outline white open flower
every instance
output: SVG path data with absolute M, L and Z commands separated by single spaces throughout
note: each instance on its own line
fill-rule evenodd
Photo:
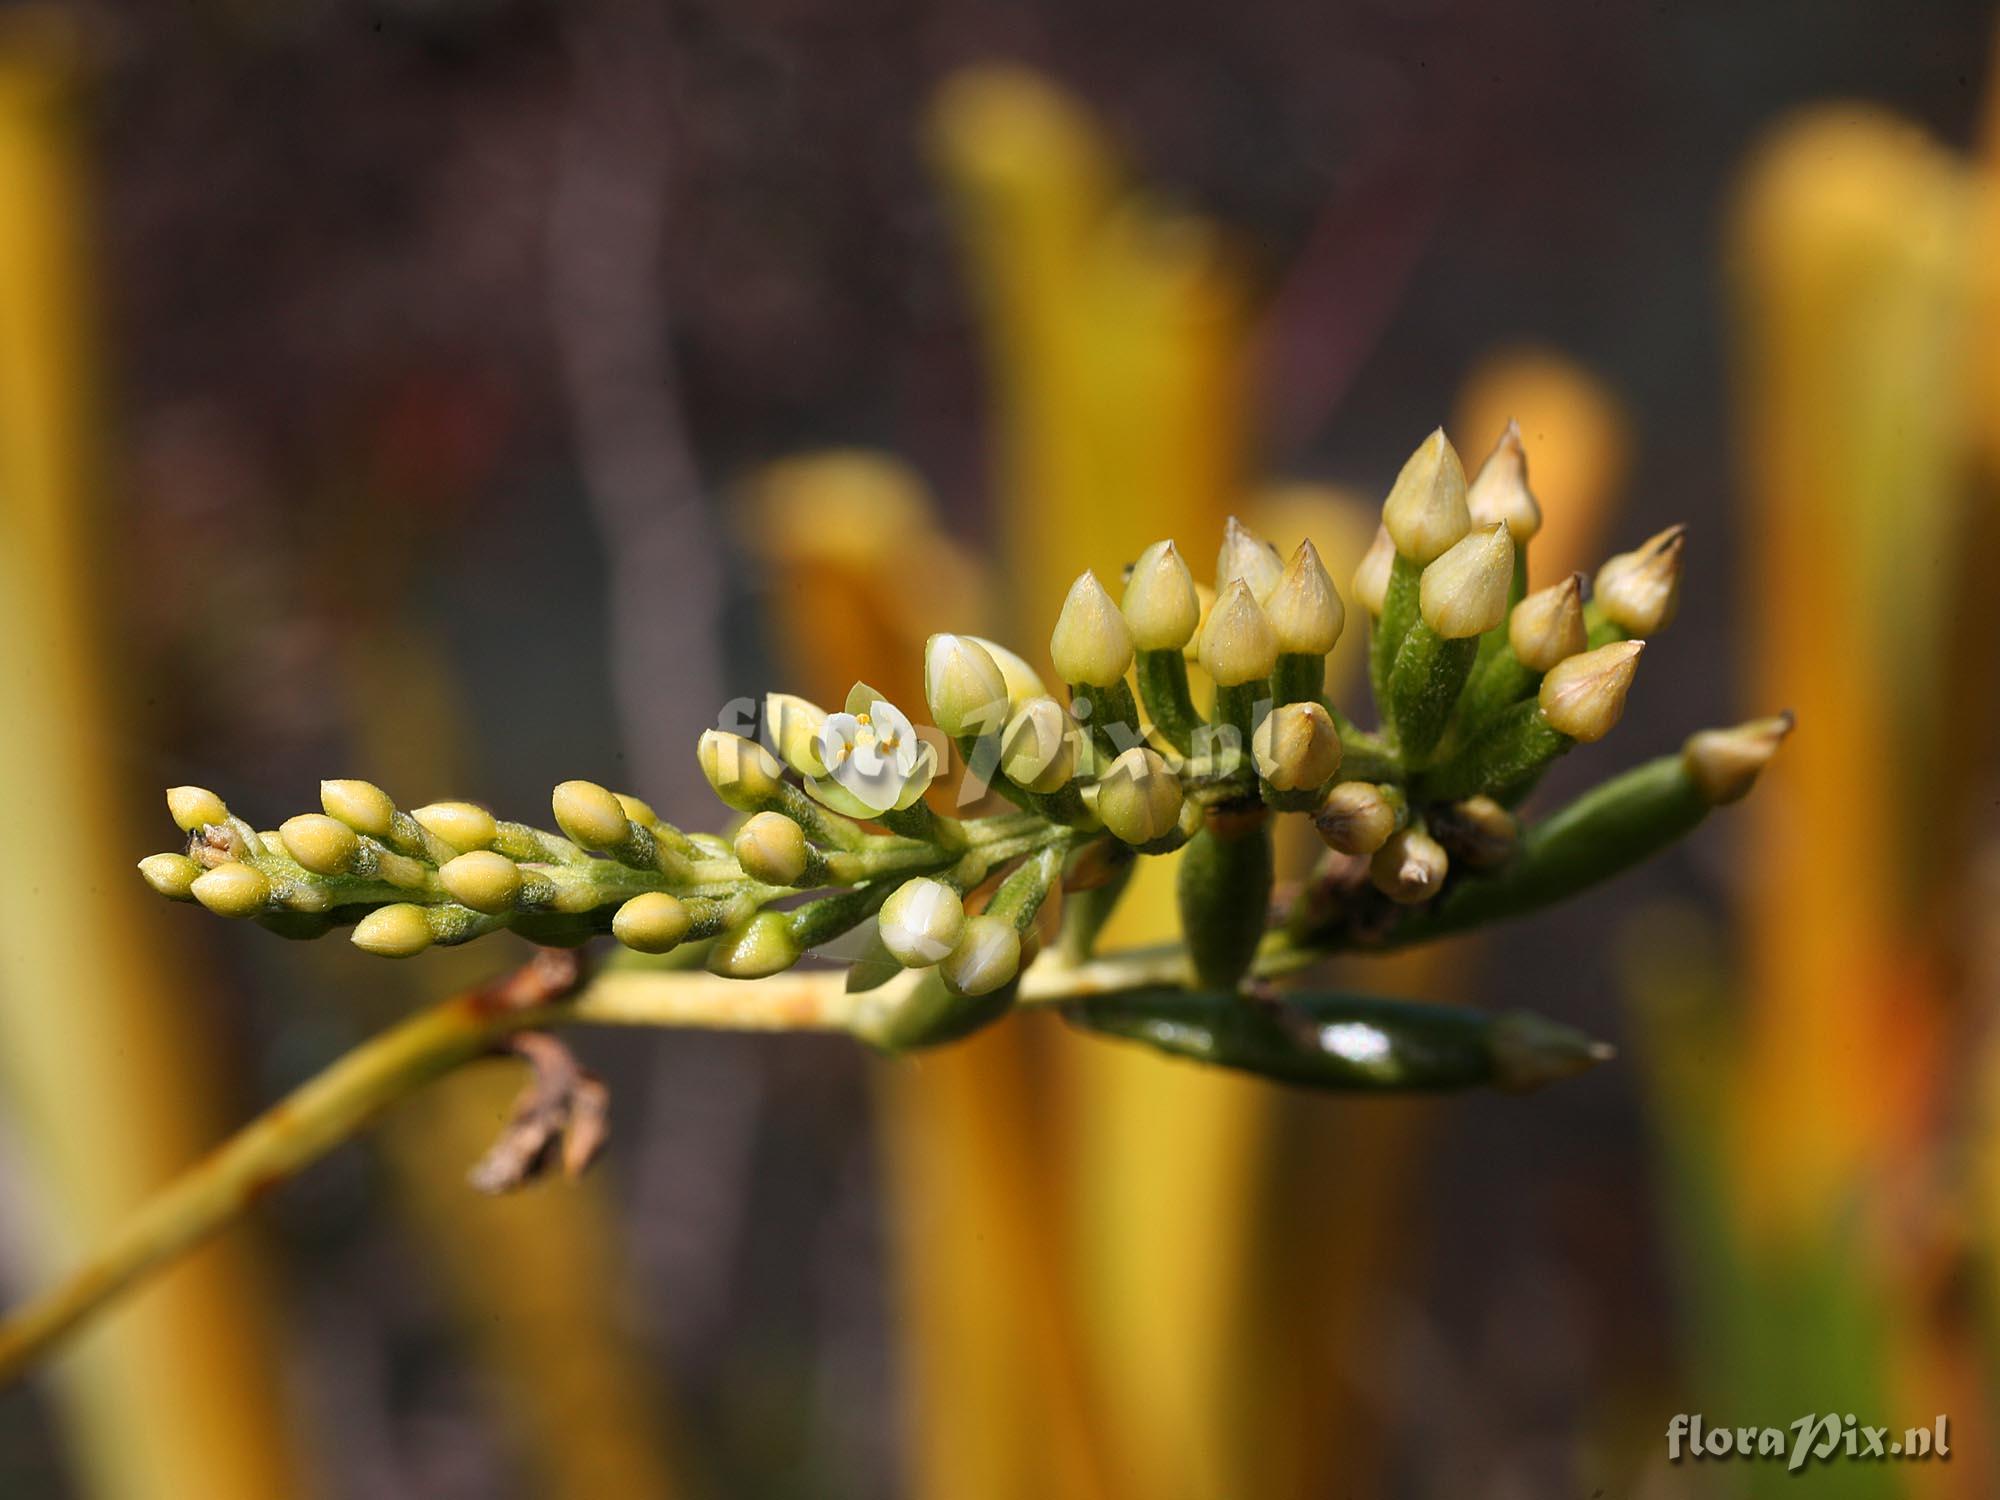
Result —
M 825 804 L 853 816 L 868 817 L 910 807 L 924 794 L 935 774 L 937 759 L 935 749 L 921 740 L 909 719 L 890 703 L 875 698 L 864 713 L 839 712 L 828 715 L 817 736 L 816 748 L 828 775 L 808 783 L 814 795 Z

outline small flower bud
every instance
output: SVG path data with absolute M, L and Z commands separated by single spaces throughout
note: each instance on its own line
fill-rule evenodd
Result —
M 193 882 L 202 875 L 202 868 L 192 859 L 182 854 L 162 853 L 149 856 L 138 862 L 138 869 L 150 887 L 160 895 L 177 900 L 190 898 Z
M 650 828 L 661 821 L 656 811 L 649 803 L 635 795 L 623 792 L 613 792 L 629 821 Z
M 965 639 L 984 649 L 997 665 L 1006 684 L 1010 709 L 1016 709 L 1029 698 L 1047 695 L 1047 688 L 1038 672 L 1023 658 L 1008 648 L 990 639 L 967 635 Z
M 1590 743 L 1602 739 L 1615 726 L 1622 712 L 1644 642 L 1636 640 L 1615 643 L 1566 658 L 1543 678 L 1538 698 L 1542 714 L 1553 728 L 1579 742 Z
M 1344 627 L 1344 606 L 1311 541 L 1305 539 L 1295 551 L 1275 589 L 1263 604 L 1281 654 L 1325 655 L 1333 649 Z
M 937 964 L 953 952 L 962 939 L 967 920 L 960 896 L 950 887 L 934 879 L 919 877 L 906 881 L 884 903 L 877 923 L 883 944 L 898 963 L 911 968 Z
M 1360 857 L 1378 851 L 1400 825 L 1400 811 L 1381 787 L 1369 782 L 1349 781 L 1335 785 L 1312 818 L 1323 841 L 1335 851 Z
M 246 917 L 263 910 L 270 896 L 270 882 L 261 872 L 242 862 L 229 861 L 205 872 L 192 881 L 188 889 L 197 901 L 214 914 L 226 917 Z
M 710 971 L 722 976 L 743 979 L 761 978 L 784 971 L 797 962 L 801 955 L 786 915 L 776 912 L 764 912 L 719 937 L 710 952 L 707 963 Z
M 488 848 L 497 836 L 497 823 L 489 811 L 472 803 L 460 801 L 444 801 L 426 805 L 413 810 L 411 815 L 424 829 L 461 853 Z
M 1216 602 L 1216 592 L 1205 583 L 1197 582 L 1195 588 L 1199 608 L 1197 628 L 1194 634 L 1182 649 L 1185 661 L 1190 664 L 1197 664 L 1201 634 Z
M 194 786 L 177 786 L 167 790 L 166 798 L 170 814 L 177 826 L 187 832 L 193 832 L 206 825 L 225 823 L 230 816 L 226 805 L 218 795 L 208 789 Z
M 1508 594 L 1513 575 L 1514 545 L 1505 523 L 1495 523 L 1483 530 L 1470 533 L 1425 568 L 1420 581 L 1419 610 L 1425 625 L 1444 639 L 1462 639 L 1479 635 L 1506 620 Z
M 1011 981 L 1019 971 L 1021 956 L 1020 936 L 1013 924 L 997 917 L 983 914 L 966 920 L 959 943 L 941 963 L 938 970 L 947 988 L 956 994 L 973 997 L 988 994 Z
M 748 876 L 768 884 L 786 886 L 794 884 L 803 874 L 808 862 L 809 852 L 804 833 L 799 824 L 780 812 L 766 811 L 753 815 L 737 833 L 733 846 L 737 860 Z
M 990 733 L 1000 728 L 1008 717 L 1009 701 L 1006 681 L 998 665 L 987 650 L 967 636 L 949 634 L 931 635 L 925 646 L 925 693 L 934 724 L 950 736 Z
M 522 878 L 518 865 L 500 854 L 489 850 L 474 850 L 449 860 L 438 868 L 439 881 L 455 901 L 474 910 L 487 913 L 502 913 L 512 909 L 522 886 Z
M 1316 702 L 1298 702 L 1278 706 L 1259 723 L 1252 737 L 1252 753 L 1259 775 L 1275 790 L 1284 792 L 1314 789 L 1326 783 L 1337 771 L 1341 757 L 1341 744 L 1333 722 L 1324 707 Z
M 1687 739 L 1682 752 L 1683 765 L 1703 799 L 1712 806 L 1730 804 L 1746 795 L 1794 726 L 1794 716 L 1788 712 L 1728 728 L 1701 731 Z
M 1518 422 L 1511 421 L 1467 488 L 1467 505 L 1474 528 L 1504 522 L 1515 544 L 1526 543 L 1542 528 L 1542 512 L 1528 485 L 1526 457 Z
M 1236 686 L 1268 677 L 1277 664 L 1278 644 L 1270 623 L 1248 584 L 1239 577 L 1223 590 L 1200 633 L 1199 662 L 1219 687 Z
M 684 904 L 673 895 L 663 892 L 647 892 L 631 898 L 620 906 L 612 921 L 613 934 L 622 944 L 639 952 L 657 954 L 669 951 L 680 943 L 691 925 L 691 918 Z
M 1055 699 L 1044 696 L 1023 703 L 1006 728 L 1002 740 L 1001 769 L 1010 781 L 1042 795 L 1058 791 L 1072 779 L 1074 772 L 1073 722 Z
M 753 741 L 717 729 L 703 733 L 698 746 L 697 759 L 705 776 L 725 804 L 740 811 L 757 811 L 779 794 L 783 785 L 783 768 L 775 758 Z
M 362 918 L 354 928 L 351 939 L 355 946 L 377 956 L 399 958 L 413 956 L 431 946 L 433 937 L 424 908 L 412 903 L 397 903 L 379 908 Z
M 287 852 L 301 866 L 312 873 L 329 876 L 345 874 L 350 870 L 360 847 L 359 836 L 348 824 L 326 814 L 301 814 L 286 820 L 279 831 L 279 838 Z
M 809 701 L 795 695 L 772 692 L 766 695 L 763 708 L 763 721 L 767 737 L 772 741 L 780 759 L 804 776 L 826 776 L 827 769 L 820 755 L 817 742 L 827 716 L 825 711 Z
M 1356 569 L 1352 585 L 1355 599 L 1371 617 L 1379 618 L 1384 610 L 1396 553 L 1395 546 L 1386 527 L 1378 527 L 1375 537 Z
M 1514 815 L 1490 796 L 1478 795 L 1436 810 L 1429 815 L 1432 830 L 1454 859 L 1473 870 L 1494 870 L 1511 859 L 1519 845 L 1519 824 Z
M 1241 523 L 1234 515 L 1226 521 L 1224 539 L 1219 551 L 1215 580 L 1218 595 L 1227 591 L 1229 584 L 1241 578 L 1261 604 L 1277 588 L 1283 572 L 1283 562 L 1273 546 Z
M 1588 645 L 1583 606 L 1583 574 L 1574 573 L 1564 580 L 1526 595 L 1514 608 L 1509 618 L 1509 644 L 1517 660 L 1532 673 L 1545 674 L 1566 658 L 1582 653 Z
M 1402 904 L 1419 904 L 1437 894 L 1448 872 L 1449 862 L 1446 852 L 1438 842 L 1422 829 L 1405 827 L 1392 834 L 1372 856 L 1369 875 L 1374 885 L 1392 900 Z
M 1074 582 L 1063 604 L 1049 647 L 1056 672 L 1066 683 L 1105 688 L 1121 681 L 1133 662 L 1133 638 L 1122 614 L 1092 572 L 1086 571 Z
M 1125 589 L 1121 608 L 1138 651 L 1181 650 L 1193 638 L 1200 622 L 1201 606 L 1192 573 L 1171 540 L 1155 542 L 1139 555 Z
M 1425 439 L 1400 472 L 1384 505 L 1383 522 L 1399 554 L 1426 566 L 1463 538 L 1472 527 L 1466 496 L 1467 487 L 1461 461 L 1440 427 Z
M 395 804 L 385 791 L 371 782 L 357 779 L 322 780 L 321 799 L 324 812 L 358 832 L 378 838 L 390 836 L 394 825 Z
M 1102 779 L 1098 790 L 1097 813 L 1108 831 L 1130 845 L 1145 845 L 1173 833 L 1182 807 L 1183 793 L 1179 780 L 1158 754 L 1146 746 L 1134 746 L 1118 756 Z
M 1593 597 L 1605 618 L 1633 636 L 1648 636 L 1669 625 L 1677 612 L 1684 561 L 1686 526 L 1677 524 L 1656 534 L 1636 549 L 1610 558 L 1599 570 L 1593 583 Z
M 559 784 L 552 793 L 552 810 L 557 823 L 564 833 L 584 848 L 598 850 L 613 849 L 625 843 L 631 836 L 630 823 L 623 806 L 615 795 L 602 785 L 586 780 L 570 780 Z

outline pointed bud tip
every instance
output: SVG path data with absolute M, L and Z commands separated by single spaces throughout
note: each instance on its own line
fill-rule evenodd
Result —
M 1704 801 L 1713 807 L 1732 803 L 1746 796 L 1796 724 L 1789 709 L 1780 714 L 1724 729 L 1702 731 L 1690 737 L 1683 748 L 1683 765 Z
M 1558 663 L 1543 679 L 1538 695 L 1541 712 L 1553 729 L 1581 743 L 1592 743 L 1605 737 L 1621 717 L 1645 642 L 1634 640 L 1614 643 L 1570 657 Z
M 1513 577 L 1514 543 L 1506 523 L 1495 522 L 1463 537 L 1425 568 L 1420 580 L 1419 609 L 1425 624 L 1444 639 L 1466 639 L 1494 628 L 1507 617 L 1507 600 Z
M 1399 554 L 1419 564 L 1429 564 L 1464 537 L 1471 527 L 1466 478 L 1459 458 L 1440 426 L 1428 436 L 1402 468 L 1383 507 L 1383 521 Z
M 1237 686 L 1269 676 L 1277 664 L 1278 642 L 1269 620 L 1247 582 L 1239 577 L 1230 583 L 1217 600 L 1201 630 L 1198 652 L 1199 662 L 1219 687 Z
M 1238 517 L 1232 515 L 1226 520 L 1223 541 L 1219 550 L 1214 585 L 1219 593 L 1238 580 L 1245 582 L 1259 602 L 1265 601 L 1279 584 L 1283 571 L 1283 562 L 1272 545 L 1241 522 Z
M 351 935 L 353 945 L 376 956 L 398 958 L 414 956 L 432 945 L 433 937 L 424 908 L 412 903 L 397 903 L 379 908 L 365 916 L 357 923 Z
M 1583 602 L 1584 574 L 1572 572 L 1567 578 L 1525 596 L 1510 614 L 1508 630 L 1509 645 L 1518 661 L 1531 672 L 1545 674 L 1560 662 L 1587 649 L 1588 641 Z
M 1652 536 L 1636 548 L 1606 560 L 1594 579 L 1593 597 L 1606 619 L 1633 636 L 1650 636 L 1672 623 L 1678 609 L 1685 562 L 1687 526 L 1677 523 Z
M 1335 647 L 1344 627 L 1344 605 L 1311 540 L 1302 541 L 1286 565 L 1280 581 L 1264 604 L 1280 653 L 1323 656 Z
M 177 826 L 186 832 L 194 832 L 203 826 L 226 822 L 230 816 L 227 807 L 217 794 L 204 787 L 186 785 L 169 788 L 165 794 L 170 815 Z
M 1183 650 L 1196 633 L 1201 617 L 1200 599 L 1192 573 L 1171 539 L 1146 547 L 1134 565 L 1120 605 L 1137 651 Z
M 990 653 L 972 638 L 953 634 L 931 635 L 925 646 L 925 694 L 935 725 L 950 736 L 992 733 L 1003 725 L 1008 715 L 1009 695 L 1005 677 Z
M 1133 637 L 1124 617 L 1093 572 L 1086 570 L 1072 585 L 1066 597 L 1050 640 L 1050 654 L 1057 673 L 1068 684 L 1106 688 L 1122 680 L 1132 663 L 1134 652 Z
M 1467 489 L 1468 508 L 1474 525 L 1505 523 L 1515 543 L 1526 543 L 1540 530 L 1543 519 L 1541 509 L 1528 485 L 1526 454 L 1518 422 L 1511 419 Z
M 237 918 L 251 916 L 263 910 L 270 896 L 270 882 L 261 872 L 243 862 L 229 861 L 205 872 L 189 882 L 189 893 L 207 909 L 216 915 Z
M 174 853 L 160 853 L 145 857 L 138 862 L 137 868 L 149 887 L 162 896 L 177 900 L 191 899 L 191 887 L 202 872 L 201 867 L 187 855 Z

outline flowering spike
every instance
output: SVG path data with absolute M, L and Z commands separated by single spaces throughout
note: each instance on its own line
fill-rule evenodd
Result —
M 1500 624 L 1507 616 L 1507 596 L 1514 569 L 1514 543 L 1505 524 L 1498 522 L 1464 537 L 1426 567 L 1420 582 L 1419 616 L 1438 636 L 1450 640 L 1478 636 Z
M 1537 696 L 1542 714 L 1552 728 L 1578 742 L 1591 743 L 1601 739 L 1617 724 L 1636 671 L 1636 663 L 1644 643 L 1636 640 L 1610 644 L 1566 659 L 1545 675 Z
M 1440 427 L 1424 440 L 1400 472 L 1384 505 L 1383 522 L 1399 555 L 1426 566 L 1464 537 L 1471 528 L 1465 474 L 1456 452 Z
M 1141 553 L 1128 578 L 1121 607 L 1137 651 L 1181 651 L 1194 636 L 1201 617 L 1200 599 L 1190 570 L 1170 539 L 1152 544 Z
M 1518 422 L 1511 420 L 1467 489 L 1468 510 L 1474 527 L 1504 523 L 1516 545 L 1528 542 L 1542 527 L 1542 511 L 1528 485 L 1526 457 Z
M 1107 688 L 1122 681 L 1132 664 L 1134 652 L 1133 637 L 1123 615 L 1091 571 L 1086 571 L 1075 580 L 1064 602 L 1050 642 L 1051 656 L 1058 674 L 1068 684 Z

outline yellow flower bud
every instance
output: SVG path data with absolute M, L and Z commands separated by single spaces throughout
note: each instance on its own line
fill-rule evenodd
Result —
M 1335 727 L 1325 708 L 1315 701 L 1284 704 L 1271 711 L 1258 725 L 1252 737 L 1252 754 L 1259 774 L 1274 790 L 1285 792 L 1315 789 L 1329 780 L 1339 768 L 1342 747 Z
M 970 637 L 951 634 L 931 635 L 925 646 L 925 694 L 935 725 L 950 736 L 991 733 L 1003 726 L 1009 714 L 1009 695 L 1005 677 L 989 652 Z
M 939 965 L 939 974 L 948 989 L 958 995 L 977 996 L 988 994 L 1010 982 L 1019 971 L 1021 959 L 1020 935 L 1013 924 L 997 917 L 983 914 L 966 920 L 959 943 Z
M 622 904 L 613 917 L 612 930 L 618 941 L 636 951 L 655 954 L 667 952 L 679 944 L 685 936 L 691 924 L 690 914 L 680 900 L 666 892 L 648 892 L 636 896 Z
M 1417 904 L 1429 899 L 1441 888 L 1449 867 L 1447 852 L 1425 830 L 1405 827 L 1392 834 L 1372 856 L 1369 876 L 1379 890 L 1400 904 Z
M 227 807 L 219 796 L 208 789 L 194 786 L 175 786 L 165 793 L 170 814 L 176 825 L 184 831 L 193 832 L 206 825 L 225 823 L 230 816 Z
M 300 866 L 316 874 L 331 876 L 348 873 L 360 848 L 359 835 L 346 823 L 326 814 L 301 814 L 286 820 L 279 831 L 279 838 L 286 850 Z
M 489 850 L 474 850 L 450 860 L 438 868 L 439 881 L 456 902 L 481 912 L 501 914 L 512 909 L 522 887 L 522 876 L 517 865 L 500 854 Z
M 1788 712 L 1728 728 L 1703 731 L 1689 737 L 1682 750 L 1683 765 L 1702 798 L 1712 806 L 1732 803 L 1746 795 L 1794 726 L 1794 716 Z
M 1023 658 L 1005 646 L 986 638 L 966 635 L 964 639 L 984 649 L 997 665 L 1006 684 L 1010 709 L 1016 709 L 1029 698 L 1047 695 L 1047 688 L 1038 672 Z
M 270 895 L 270 883 L 263 874 L 247 864 L 231 861 L 204 872 L 191 882 L 188 892 L 207 909 L 217 915 L 227 917 L 246 917 L 264 910 Z
M 1359 856 L 1371 855 L 1379 850 L 1400 825 L 1400 811 L 1377 784 L 1351 780 L 1334 785 L 1312 819 L 1324 843 L 1338 852 Z
M 1200 631 L 1199 662 L 1219 687 L 1235 686 L 1268 677 L 1277 664 L 1278 644 L 1270 623 L 1248 584 L 1237 578 L 1225 588 Z
M 1473 527 L 1478 528 L 1501 522 L 1506 525 L 1515 544 L 1528 542 L 1542 527 L 1542 510 L 1528 486 L 1526 457 L 1518 422 L 1511 421 L 1467 488 L 1467 501 Z
M 1633 636 L 1648 636 L 1669 625 L 1677 612 L 1684 566 L 1686 526 L 1677 524 L 1656 534 L 1635 550 L 1609 558 L 1598 571 L 1593 586 L 1593 597 L 1605 618 Z
M 635 795 L 623 792 L 613 792 L 629 821 L 639 824 L 643 827 L 650 828 L 661 821 L 656 811 L 649 803 Z
M 623 806 L 615 795 L 602 785 L 585 780 L 570 780 L 559 784 L 552 793 L 552 808 L 555 819 L 562 831 L 578 844 L 588 849 L 609 850 L 624 844 L 631 836 L 630 823 Z
M 796 883 L 807 867 L 809 851 L 803 830 L 795 821 L 781 813 L 766 810 L 752 816 L 737 833 L 733 847 L 738 862 L 751 878 L 768 884 L 786 886 Z
M 765 977 L 790 968 L 802 956 L 783 913 L 764 912 L 719 937 L 708 955 L 707 966 L 711 972 L 727 977 L 749 979 Z
M 1384 610 L 1396 553 L 1395 546 L 1386 527 L 1378 527 L 1375 537 L 1356 569 L 1352 585 L 1355 599 L 1371 617 L 1379 618 Z
M 1027 700 L 1008 724 L 1002 740 L 1001 768 L 1010 781 L 1037 793 L 1046 794 L 1060 790 L 1074 777 L 1073 723 L 1066 712 L 1054 699 L 1044 696 Z
M 923 967 L 939 963 L 954 951 L 963 936 L 967 921 L 960 895 L 950 887 L 934 879 L 919 877 L 906 881 L 884 902 L 877 925 L 885 948 L 904 967 Z
M 1173 833 L 1184 801 L 1180 781 L 1158 754 L 1146 746 L 1135 746 L 1118 755 L 1098 787 L 1097 813 L 1108 831 L 1128 844 L 1143 846 Z
M 1588 645 L 1583 606 L 1583 574 L 1575 573 L 1560 582 L 1527 594 L 1514 608 L 1509 619 L 1509 644 L 1517 660 L 1531 672 L 1547 674 L 1560 661 L 1585 651 Z
M 192 859 L 182 854 L 163 853 L 148 856 L 138 862 L 138 869 L 150 887 L 160 895 L 177 900 L 190 898 L 193 882 L 202 874 L 202 868 Z
M 1425 568 L 1420 582 L 1419 609 L 1424 623 L 1442 639 L 1461 639 L 1476 636 L 1500 624 L 1507 616 L 1507 600 L 1513 574 L 1514 544 L 1504 523 L 1498 523 L 1464 537 Z
M 1195 633 L 1183 648 L 1183 657 L 1188 664 L 1198 664 L 1199 644 L 1202 632 L 1213 609 L 1217 597 L 1214 589 L 1205 583 L 1197 582 L 1195 586 L 1199 609 L 1198 620 Z
M 1132 635 L 1122 614 L 1092 572 L 1086 571 L 1073 583 L 1063 605 L 1050 642 L 1051 657 L 1059 678 L 1070 684 L 1103 688 L 1121 681 L 1133 663 L 1134 649 Z
M 1510 860 L 1519 846 L 1520 828 L 1516 817 L 1491 796 L 1477 795 L 1434 811 L 1430 815 L 1431 825 L 1440 842 L 1467 868 L 1481 871 L 1499 868 Z
M 698 746 L 698 761 L 703 773 L 724 803 L 740 811 L 758 811 L 780 794 L 783 786 L 783 768 L 775 758 L 753 741 L 717 729 L 703 733 Z
M 1295 551 L 1275 589 L 1263 604 L 1281 654 L 1325 655 L 1335 647 L 1344 626 L 1344 606 L 1311 541 L 1305 539 Z
M 1181 650 L 1193 638 L 1200 621 L 1201 607 L 1192 573 L 1170 539 L 1152 544 L 1141 553 L 1127 582 L 1121 606 L 1137 651 Z
M 413 956 L 431 946 L 433 939 L 425 908 L 412 903 L 398 903 L 379 908 L 362 918 L 351 934 L 352 943 L 364 951 L 382 957 L 399 958 Z
M 1542 714 L 1553 728 L 1579 742 L 1593 743 L 1608 734 L 1621 716 L 1644 642 L 1633 640 L 1612 644 L 1570 657 L 1559 663 L 1543 678 L 1538 697 Z
M 1229 584 L 1239 579 L 1245 582 L 1253 595 L 1262 604 L 1277 587 L 1283 572 L 1283 563 L 1272 545 L 1232 516 L 1226 522 L 1223 542 L 1219 551 L 1215 579 L 1218 595 L 1227 591 Z
M 411 816 L 431 834 L 462 853 L 488 848 L 497 836 L 497 822 L 487 810 L 469 802 L 457 801 L 441 801 L 414 809 Z
M 1440 427 L 1425 439 L 1400 472 L 1384 505 L 1383 522 L 1399 554 L 1420 564 L 1429 564 L 1465 536 L 1471 528 L 1465 475 L 1457 454 Z
M 335 779 L 321 781 L 321 800 L 325 812 L 357 832 L 384 839 L 392 833 L 396 807 L 389 795 L 370 781 L 355 779 Z
M 765 696 L 763 714 L 766 736 L 774 742 L 780 759 L 804 776 L 824 776 L 828 773 L 816 743 L 827 716 L 824 710 L 802 697 L 774 692 Z

